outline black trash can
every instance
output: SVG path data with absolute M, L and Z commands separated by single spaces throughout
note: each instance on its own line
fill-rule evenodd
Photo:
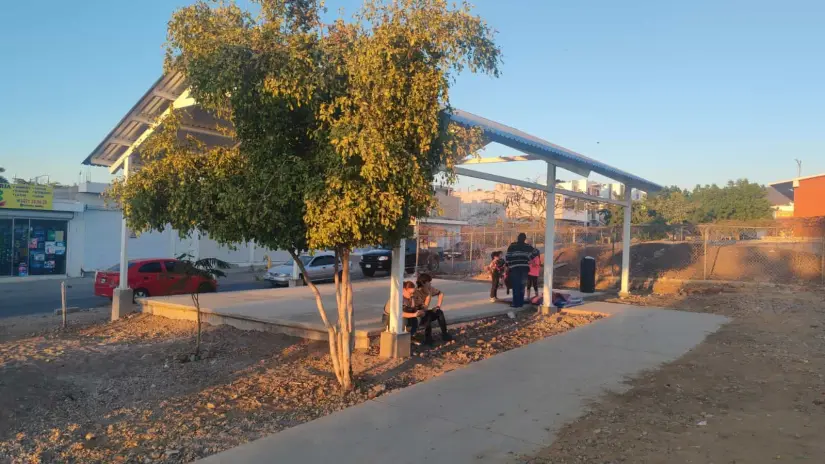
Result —
M 581 260 L 580 267 L 580 291 L 584 293 L 595 293 L 596 277 L 596 261 L 594 257 L 586 256 Z

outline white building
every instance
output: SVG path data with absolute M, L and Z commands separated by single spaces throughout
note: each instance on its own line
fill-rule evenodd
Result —
M 614 198 L 612 199 L 622 198 L 624 193 L 624 186 L 620 183 L 610 183 L 606 184 L 599 184 L 599 196 L 603 198 Z M 641 201 L 646 197 L 647 193 L 636 189 L 631 190 L 631 199 L 634 201 Z
M 119 263 L 122 219 L 120 210 L 107 206 L 101 195 L 109 184 L 86 182 L 75 186 L 50 189 L 52 200 L 39 209 L 0 208 L 0 278 L 71 277 L 77 277 L 96 270 L 111 268 Z M 252 243 L 229 247 L 221 245 L 207 236 L 199 234 L 181 239 L 176 231 L 169 228 L 163 231 L 129 235 L 128 252 L 129 259 L 176 257 L 184 253 L 196 257 L 215 257 L 236 265 L 263 264 L 267 255 L 274 262 L 289 260 L 288 252 L 264 249 Z
M 473 225 L 490 224 L 507 218 L 507 212 L 504 202 L 506 197 L 498 188 L 492 191 L 484 190 L 453 191 L 453 195 L 460 201 L 459 208 L 459 218 Z

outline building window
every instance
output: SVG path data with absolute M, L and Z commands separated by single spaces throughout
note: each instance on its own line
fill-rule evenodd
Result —
M 44 220 L 15 218 L 0 220 L 0 276 L 17 276 L 22 277 L 40 275 L 61 275 L 66 274 L 66 258 L 68 242 L 67 229 L 67 222 L 58 220 Z
M 67 221 L 31 219 L 30 224 L 30 246 L 29 275 L 59 275 L 66 274 L 67 232 Z
M 24 277 L 29 275 L 29 248 L 30 244 L 29 237 L 29 220 L 14 219 L 12 262 L 12 273 L 17 276 Z
M 13 219 L 0 219 L 0 276 L 6 276 L 17 275 L 12 273 L 13 261 Z

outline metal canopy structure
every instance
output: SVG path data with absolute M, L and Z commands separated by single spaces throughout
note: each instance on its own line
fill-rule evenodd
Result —
M 197 105 L 194 99 L 189 96 L 188 86 L 182 74 L 175 73 L 162 76 L 154 84 L 139 100 L 86 158 L 81 164 L 106 167 L 113 173 L 121 169 L 125 160 L 133 154 L 137 154 L 140 146 L 162 123 L 173 109 L 181 116 L 181 137 L 192 135 L 209 144 L 231 143 L 232 139 L 221 132 L 221 128 L 228 127 L 228 122 L 215 117 Z
M 629 293 L 631 194 L 633 188 L 650 193 L 662 190 L 660 185 L 516 129 L 465 111 L 455 109 L 445 115 L 452 121 L 463 126 L 479 128 L 488 144 L 495 142 L 519 151 L 524 155 L 504 157 L 468 158 L 455 168 L 458 175 L 545 191 L 550 199 L 557 194 L 594 202 L 624 206 L 621 293 Z M 191 135 L 210 145 L 235 143 L 220 130 L 230 124 L 221 120 L 200 108 L 190 94 L 182 74 L 176 73 L 161 77 L 128 112 L 105 138 L 84 160 L 83 164 L 108 167 L 112 174 L 122 170 L 126 178 L 142 143 L 150 137 L 171 113 L 181 111 L 183 136 Z M 557 167 L 585 177 L 594 172 L 624 184 L 624 198 L 604 198 L 580 192 L 558 189 L 555 184 Z M 546 164 L 546 182 L 541 184 L 468 169 L 468 165 L 543 160 Z M 405 333 L 401 310 L 405 252 L 404 240 L 394 248 L 391 284 L 389 334 L 399 336 Z M 545 256 L 554 256 L 555 231 L 555 208 L 546 208 Z M 121 240 L 121 289 L 127 289 L 127 254 L 128 232 L 124 217 Z M 546 265 L 544 271 L 544 306 L 548 311 L 552 308 L 553 265 Z
M 467 127 L 477 127 L 481 129 L 489 142 L 496 142 L 527 154 L 529 158 L 514 161 L 531 160 L 542 160 L 587 178 L 592 171 L 620 182 L 633 188 L 648 192 L 655 192 L 663 189 L 659 185 L 644 179 L 585 156 L 581 154 L 502 124 L 462 110 L 457 109 L 448 115 L 450 120 Z
M 629 281 L 631 229 L 632 190 L 635 189 L 651 193 L 660 191 L 663 187 L 652 182 L 506 125 L 459 109 L 455 109 L 447 115 L 451 121 L 466 127 L 479 128 L 488 144 L 494 142 L 522 152 L 524 155 L 506 157 L 469 158 L 458 164 L 464 165 L 532 161 L 542 161 L 546 162 L 547 172 L 544 184 L 511 178 L 485 172 L 480 172 L 459 166 L 454 169 L 458 175 L 539 190 L 547 192 L 547 198 L 555 198 L 556 194 L 594 202 L 615 204 L 624 207 L 621 289 L 622 294 L 628 294 L 630 288 Z M 624 195 L 622 199 L 604 198 L 581 192 L 577 192 L 556 188 L 556 178 L 557 168 L 562 168 L 586 178 L 593 172 L 618 181 L 624 185 Z M 554 256 L 555 234 L 555 208 L 545 208 L 545 256 Z M 552 287 L 554 266 L 544 264 L 543 305 L 548 308 L 552 306 Z M 399 290 L 401 282 L 394 279 L 393 286 L 398 285 Z M 399 252 L 398 257 L 404 256 Z

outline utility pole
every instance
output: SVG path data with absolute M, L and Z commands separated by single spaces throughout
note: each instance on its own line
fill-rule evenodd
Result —
M 802 172 L 802 160 L 798 159 L 795 159 L 798 169 L 798 173 L 797 177 L 803 177 L 801 176 Z

